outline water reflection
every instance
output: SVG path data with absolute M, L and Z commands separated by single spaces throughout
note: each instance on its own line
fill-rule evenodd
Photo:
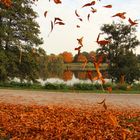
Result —
M 72 85 L 76 83 L 91 83 L 91 82 L 88 77 L 87 72 L 88 71 L 78 71 L 64 70 L 64 71 L 57 75 L 56 73 L 50 74 L 49 73 L 49 77 L 45 80 L 39 79 L 38 81 L 43 85 L 48 82 L 51 83 L 64 83 L 68 85 Z M 102 73 L 104 76 L 104 77 L 106 80 L 107 81 L 108 76 L 106 71 L 104 71 L 106 70 L 102 71 Z M 93 70 L 92 72 L 92 76 L 94 77 L 98 74 L 95 73 L 97 72 Z M 96 81 L 94 82 L 98 82 L 100 81 Z

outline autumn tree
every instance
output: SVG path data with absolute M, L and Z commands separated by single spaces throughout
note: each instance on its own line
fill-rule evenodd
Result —
M 107 40 L 111 39 L 111 42 L 97 50 L 98 53 L 104 55 L 107 59 L 108 65 L 109 63 L 108 72 L 109 74 L 111 79 L 114 80 L 119 81 L 123 78 L 126 82 L 130 83 L 134 81 L 134 79 L 138 79 L 138 78 L 140 75 L 137 73 L 140 73 L 138 66 L 138 62 L 135 53 L 134 55 L 134 50 L 140 43 L 136 36 L 136 28 L 129 25 L 125 25 L 124 23 L 117 23 L 113 22 L 112 24 L 105 24 L 101 27 L 101 31 L 105 33 L 107 36 Z
M 77 61 L 79 62 L 83 62 L 87 61 L 87 59 L 85 55 L 81 54 L 79 56 L 78 54 Z
M 32 55 L 32 49 L 39 45 L 43 43 L 41 38 L 39 38 L 39 26 L 35 19 L 37 17 L 37 13 L 30 7 L 33 3 L 29 0 L 19 0 L 17 1 L 12 1 L 12 6 L 8 7 L 2 3 L 0 3 L 0 11 L 1 9 L 0 22 L 0 49 L 3 57 L 2 58 L 0 62 L 1 65 L 2 63 L 2 67 L 0 69 L 0 73 L 5 75 L 1 76 L 6 79 L 9 77 L 15 77 L 18 75 L 20 78 L 21 71 L 25 71 L 22 73 L 26 75 L 27 76 L 21 76 L 21 77 L 34 79 L 33 76 L 36 77 L 35 75 L 36 75 L 38 68 L 36 67 L 38 67 L 33 56 Z M 24 64 L 26 63 L 28 68 L 26 69 L 25 70 Z
M 63 59 L 64 62 L 67 63 L 71 63 L 73 60 L 73 56 L 71 52 L 68 52 L 66 51 L 62 53 Z

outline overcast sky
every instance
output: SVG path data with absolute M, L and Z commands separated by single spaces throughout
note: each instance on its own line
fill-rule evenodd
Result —
M 62 0 L 62 4 L 56 4 L 51 0 L 51 2 L 48 1 L 50 0 L 39 0 L 34 7 L 34 9 L 38 14 L 37 22 L 39 23 L 41 32 L 41 38 L 42 36 L 44 40 L 44 44 L 40 47 L 42 47 L 46 50 L 47 54 L 51 54 L 52 53 L 57 54 L 61 53 L 65 51 L 71 52 L 74 54 L 78 53 L 73 48 L 78 47 L 77 40 L 77 38 L 81 38 L 83 35 L 83 42 L 84 46 L 81 51 L 88 51 L 86 52 L 94 51 L 99 47 L 96 42 L 95 42 L 98 35 L 101 31 L 100 32 L 100 27 L 104 24 L 112 23 L 113 20 L 117 22 L 121 19 L 117 17 L 112 18 L 111 16 L 119 12 L 126 12 L 126 20 L 122 20 L 128 24 L 128 20 L 129 16 L 132 20 L 139 19 L 140 19 L 140 0 L 104 0 L 98 1 L 96 0 L 96 4 L 93 7 L 97 9 L 97 13 L 91 14 L 90 21 L 87 20 L 87 16 L 90 11 L 90 7 L 80 8 L 85 4 L 90 2 L 93 0 Z M 48 34 L 50 31 L 50 21 L 55 19 L 54 18 L 54 17 L 58 17 L 62 19 L 65 23 L 65 25 L 63 26 L 57 25 L 52 32 L 48 38 Z M 140 41 L 140 20 L 139 22 L 138 20 L 139 24 L 136 28 L 137 28 L 137 36 Z M 75 12 L 76 8 L 78 13 L 82 18 L 84 22 L 82 22 L 76 17 Z M 112 4 L 113 7 L 111 9 L 101 7 L 108 4 Z M 136 50 L 136 54 L 140 54 L 140 45 Z M 44 17 L 44 13 L 47 9 L 48 12 L 46 18 Z M 80 28 L 75 27 L 77 24 L 81 26 Z

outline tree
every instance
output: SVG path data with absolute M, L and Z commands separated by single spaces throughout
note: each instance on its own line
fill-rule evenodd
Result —
M 135 34 L 136 30 L 136 28 L 129 25 L 126 25 L 121 22 L 122 23 L 114 23 L 114 22 L 111 24 L 105 24 L 101 27 L 101 31 L 103 31 L 108 37 L 105 39 L 111 39 L 111 43 L 108 44 L 104 46 L 102 46 L 102 48 L 97 50 L 97 53 L 106 56 L 107 61 L 109 65 L 108 70 L 108 72 L 110 76 L 111 79 L 112 77 L 112 82 L 115 78 L 118 81 L 120 81 L 123 77 L 126 82 L 130 83 L 132 82 L 139 77 L 139 73 L 138 62 L 136 56 L 133 52 L 133 51 L 140 43 Z
M 63 59 L 64 62 L 67 63 L 71 63 L 73 61 L 73 57 L 72 53 L 68 52 L 66 52 L 66 51 L 62 53 Z
M 59 76 L 57 77 L 62 77 L 64 62 L 63 61 L 63 57 L 60 55 L 56 55 L 52 54 L 48 56 L 47 55 L 48 61 L 48 66 L 47 64 L 48 74 L 52 73 L 50 74 L 54 77 Z
M 79 54 L 77 58 L 77 62 L 86 62 L 87 60 L 86 56 L 81 53 L 82 54 Z
M 3 74 L 5 70 L 5 79 L 8 79 L 8 77 L 16 77 L 18 74 L 19 78 L 22 70 L 26 67 L 20 66 L 26 63 L 29 65 L 27 65 L 28 69 L 24 69 L 24 74 L 25 74 L 24 78 L 28 77 L 30 77 L 32 80 L 35 75 L 29 76 L 29 74 L 34 74 L 28 71 L 38 71 L 37 66 L 33 65 L 36 63 L 33 56 L 31 60 L 32 51 L 31 52 L 32 48 L 37 46 L 43 43 L 42 39 L 38 37 L 40 32 L 39 30 L 39 26 L 35 19 L 37 17 L 37 13 L 33 11 L 31 7 L 32 3 L 30 0 L 19 0 L 17 1 L 12 1 L 12 5 L 9 8 L 1 3 L 0 4 L 1 15 L 0 16 L 0 37 L 1 35 L 0 42 L 0 46 L 1 52 L 5 55 L 6 59 L 3 58 L 0 63 L 5 64 L 7 65 L 3 66 Z M 6 64 L 5 60 L 8 60 L 8 63 Z M 31 61 L 31 63 L 27 63 L 30 62 Z M 25 57 L 27 58 L 22 58 Z

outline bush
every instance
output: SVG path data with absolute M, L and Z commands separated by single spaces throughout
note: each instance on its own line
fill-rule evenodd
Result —
M 135 84 L 137 83 L 133 84 L 132 89 L 135 90 L 136 90 L 140 91 L 140 83 Z
M 36 89 L 40 89 L 43 87 L 41 85 L 37 83 L 38 84 L 26 83 L 22 83 L 11 81 L 13 82 L 2 83 L 4 82 L 0 83 L 0 87 L 9 87 L 13 88 L 11 87 L 16 88 L 25 88 Z
M 60 83 L 46 83 L 44 87 L 46 89 L 59 89 L 57 90 L 64 89 L 69 89 L 68 85 L 62 83 L 58 84 Z
M 96 88 L 94 84 L 81 83 L 77 83 L 73 85 L 73 88 L 76 90 L 96 90 Z
M 120 90 L 127 90 L 128 84 L 117 84 L 115 89 Z

